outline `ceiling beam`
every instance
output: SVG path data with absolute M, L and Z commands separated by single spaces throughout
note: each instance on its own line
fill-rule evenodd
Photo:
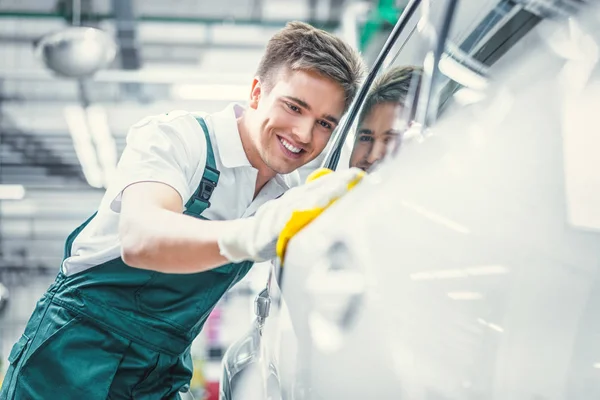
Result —
M 252 19 L 257 20 L 262 20 L 263 14 L 264 1 L 262 0 L 253 0 L 252 4 L 251 17 Z
M 115 17 L 116 37 L 119 48 L 119 60 L 121 68 L 125 70 L 139 70 L 142 66 L 142 62 L 137 41 L 136 23 L 132 0 L 112 0 L 112 9 Z M 141 85 L 138 83 L 124 83 L 119 86 L 128 97 L 138 98 L 141 93 Z
M 196 16 L 137 15 L 135 19 L 138 22 L 160 22 L 165 23 L 218 25 L 221 26 L 226 22 L 232 25 L 241 26 L 255 26 L 279 28 L 283 28 L 290 20 L 242 18 L 231 20 L 223 18 L 211 18 Z M 39 19 L 68 19 L 70 16 L 59 13 L 35 12 L 17 10 L 19 11 L 4 11 L 0 12 L 0 18 Z M 311 20 L 310 22 L 315 26 L 327 30 L 331 30 L 336 29 L 339 25 L 339 21 L 330 22 L 321 20 Z M 90 13 L 92 14 L 86 15 L 87 19 L 95 21 L 114 20 L 116 15 L 110 14 Z
M 222 49 L 257 50 L 264 50 L 265 44 L 263 43 L 237 43 L 227 42 L 221 43 L 213 41 L 183 42 L 171 41 L 167 40 L 163 41 L 138 39 L 139 46 L 170 47 L 177 47 L 193 49 Z M 9 44 L 10 43 L 34 46 L 41 37 L 38 35 L 29 35 L 20 33 L 17 35 L 8 35 L 0 33 L 0 42 Z
M 46 171 L 46 175 L 52 176 L 57 176 L 73 178 L 79 180 L 85 180 L 81 170 L 78 166 L 64 163 L 60 156 L 54 153 L 51 149 L 47 148 L 43 141 L 35 135 L 22 132 L 18 136 L 14 135 L 4 135 L 3 131 L 0 131 L 0 141 L 22 157 L 24 162 L 14 166 L 15 168 L 40 167 Z M 0 166 L 10 168 L 12 165 L 7 164 L 0 161 Z
M 345 0 L 330 0 L 328 16 L 328 22 L 331 23 L 335 23 L 336 20 L 339 20 L 339 16 L 342 15 L 342 9 L 345 2 Z

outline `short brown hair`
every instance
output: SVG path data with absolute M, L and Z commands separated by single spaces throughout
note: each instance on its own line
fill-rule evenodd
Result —
M 257 72 L 257 76 L 264 81 L 268 89 L 274 78 L 278 74 L 282 67 L 286 67 L 293 71 L 301 70 L 308 71 L 313 71 L 340 84 L 345 92 L 345 110 L 349 106 L 357 91 L 365 72 L 365 65 L 359 53 L 341 39 L 327 32 L 302 22 L 289 22 L 289 23 L 269 40 L 264 54 L 260 62 Z
M 412 99 L 413 105 L 413 110 L 411 110 L 411 118 L 414 118 L 414 112 L 423 72 L 422 68 L 414 66 L 401 66 L 390 68 L 378 77 L 376 79 L 369 90 L 359 118 L 359 125 L 364 120 L 374 106 L 381 103 L 396 103 L 404 106 L 408 99 L 409 95 L 415 95 L 415 99 Z

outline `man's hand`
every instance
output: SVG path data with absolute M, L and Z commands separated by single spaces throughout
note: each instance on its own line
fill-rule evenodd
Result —
M 259 262 L 271 259 L 276 256 L 276 244 L 282 231 L 293 215 L 307 211 L 324 209 L 333 201 L 345 194 L 350 188 L 365 173 L 357 168 L 330 173 L 304 185 L 291 189 L 278 199 L 270 201 L 261 207 L 253 217 L 237 221 L 234 229 L 227 230 L 218 240 L 219 248 L 222 255 L 232 262 L 247 260 Z

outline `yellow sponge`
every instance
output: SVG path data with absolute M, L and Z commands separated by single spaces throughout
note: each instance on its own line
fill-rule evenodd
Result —
M 333 199 L 327 206 L 306 210 L 294 211 L 289 220 L 281 232 L 276 245 L 276 251 L 282 265 L 284 259 L 287 246 L 292 237 L 295 235 L 312 221 L 318 217 L 321 213 L 338 199 Z M 321 168 L 316 170 L 307 177 L 307 182 L 315 180 L 334 171 L 326 168 Z M 348 190 L 351 190 L 362 178 L 365 174 L 359 174 L 356 179 L 348 184 Z

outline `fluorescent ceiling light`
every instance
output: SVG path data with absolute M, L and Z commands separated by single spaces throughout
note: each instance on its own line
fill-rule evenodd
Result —
M 420 6 L 421 16 L 417 22 L 417 31 L 422 34 L 426 33 L 427 30 L 431 30 L 430 13 L 430 7 L 429 2 L 423 2 Z
M 29 217 L 33 215 L 38 209 L 35 203 L 29 199 L 25 199 L 25 195 L 20 201 L 15 201 L 3 202 L 0 208 L 1 215 L 8 215 L 16 217 Z M 23 194 L 26 195 L 26 189 L 23 189 Z M 2 191 L 1 187 L 6 185 L 0 185 L 0 192 Z M 0 193 L 0 199 L 2 199 L 2 195 Z M 0 222 L 2 217 L 0 215 Z M 17 186 L 22 186 L 20 185 L 14 185 Z
M 466 87 L 477 90 L 483 90 L 487 88 L 488 84 L 486 78 L 471 70 L 448 55 L 444 54 L 441 58 L 439 64 L 439 70 L 446 76 L 456 82 Z
M 466 227 L 451 220 L 445 217 L 436 214 L 428 210 L 423 207 L 416 204 L 411 203 L 407 201 L 401 201 L 400 203 L 403 207 L 407 208 L 436 223 L 444 226 L 459 233 L 465 234 L 469 234 L 470 230 Z
M 244 82 L 252 82 L 253 75 L 234 73 L 211 73 L 201 72 L 196 68 L 178 68 L 174 70 L 172 66 L 164 67 L 157 66 L 153 67 L 143 68 L 140 70 L 103 70 L 98 72 L 93 78 L 94 81 L 103 82 L 112 82 L 119 83 L 128 82 L 151 83 L 179 83 L 183 84 L 192 83 L 206 83 L 218 81 L 224 84 L 240 84 Z
M 413 280 L 433 280 L 450 279 L 465 278 L 469 275 L 463 270 L 451 269 L 446 270 L 428 271 L 410 274 L 410 278 Z
M 172 84 L 179 83 L 183 84 L 220 82 L 224 84 L 236 84 L 251 83 L 253 78 L 252 74 L 202 72 L 195 68 L 174 68 L 171 66 L 152 66 L 154 67 L 143 68 L 139 70 L 119 70 L 115 69 L 107 70 L 101 70 L 90 79 L 95 82 L 114 83 L 141 83 Z M 54 80 L 57 78 L 47 70 L 35 69 L 0 68 L 0 77 L 5 79 L 43 81 Z
M 476 292 L 451 292 L 447 293 L 448 297 L 454 300 L 479 300 L 483 298 L 483 294 Z
M 25 194 L 25 189 L 23 185 L 15 184 L 0 184 L 0 200 L 20 200 L 24 198 Z
M 171 88 L 171 96 L 177 99 L 192 100 L 235 101 L 243 101 L 248 99 L 250 95 L 250 87 L 246 85 L 220 84 L 205 84 L 201 85 L 189 84 L 184 84 L 180 85 L 173 85 Z
M 457 91 L 453 96 L 459 104 L 464 106 L 476 103 L 482 101 L 486 97 L 484 92 L 471 89 L 467 88 L 462 88 Z
M 64 114 L 73 142 L 77 157 L 81 165 L 85 177 L 89 185 L 93 187 L 99 188 L 103 187 L 103 176 L 92 141 L 92 137 L 88 128 L 86 114 L 84 110 L 81 106 L 68 106 L 64 108 Z
M 501 333 L 505 332 L 504 331 L 504 329 L 500 326 L 496 324 L 483 320 L 485 319 L 479 318 L 476 320 L 482 325 L 486 326 L 491 329 Z
M 502 265 L 482 265 L 484 266 L 479 266 L 467 268 L 465 270 L 469 275 L 474 276 L 500 275 L 508 273 L 508 268 Z
M 413 273 L 409 275 L 411 280 L 431 280 L 452 279 L 472 277 L 487 276 L 507 274 L 510 270 L 506 267 L 501 265 L 491 265 L 487 266 L 479 266 L 460 269 L 453 269 L 433 270 Z
M 593 368 L 600 369 L 600 362 L 596 363 L 593 365 Z
M 87 108 L 87 120 L 90 131 L 95 144 L 99 162 L 102 168 L 104 185 L 106 187 L 116 173 L 116 169 L 118 158 L 116 144 L 108 123 L 108 117 L 105 109 L 101 106 L 96 106 L 92 105 Z

